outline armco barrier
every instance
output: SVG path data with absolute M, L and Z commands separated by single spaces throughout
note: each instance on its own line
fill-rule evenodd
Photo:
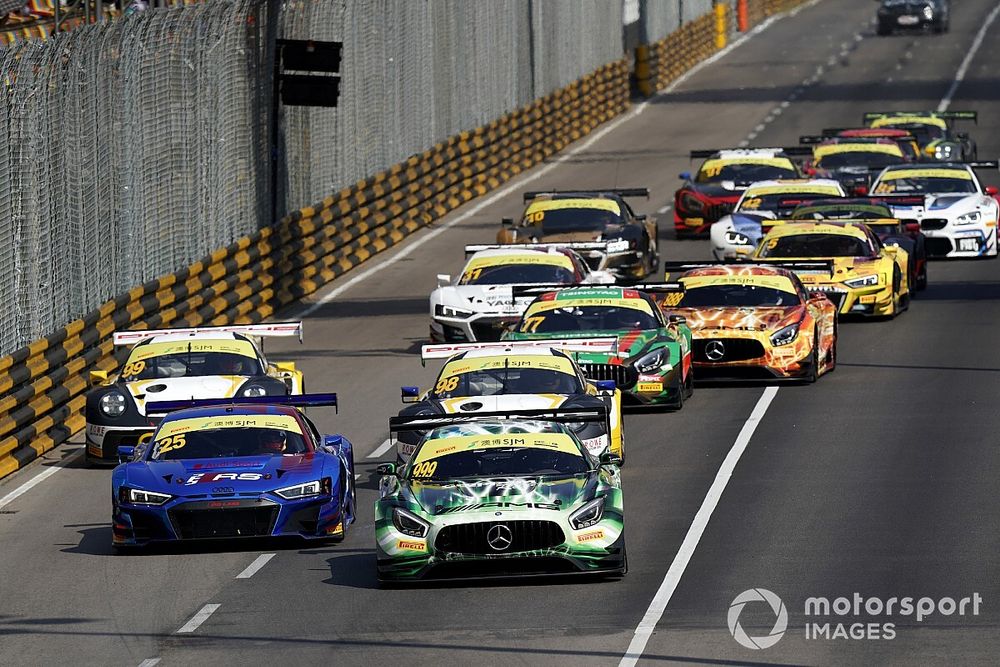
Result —
M 122 360 L 112 345 L 112 332 L 118 329 L 256 322 L 271 316 L 276 310 L 304 296 L 462 204 L 485 193 L 556 152 L 625 110 L 628 104 L 628 65 L 624 59 L 607 65 L 580 80 L 478 129 L 457 135 L 314 206 L 297 211 L 274 225 L 216 252 L 177 273 L 164 276 L 123 294 L 86 316 L 0 360 L 0 477 L 16 470 L 82 429 L 89 370 L 114 370 Z

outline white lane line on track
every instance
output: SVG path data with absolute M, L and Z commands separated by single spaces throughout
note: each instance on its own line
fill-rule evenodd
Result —
M 188 633 L 193 633 L 222 605 L 213 603 L 207 604 L 201 609 L 184 625 L 176 631 L 177 634 Z
M 373 276 L 378 272 L 404 259 L 426 243 L 453 227 L 467 220 L 497 201 L 548 173 L 567 159 L 589 148 L 607 134 L 644 111 L 650 101 L 644 101 L 625 114 L 613 120 L 589 136 L 584 142 L 535 171 L 508 184 L 474 205 L 448 222 L 435 227 L 419 238 L 413 239 L 396 254 L 380 262 L 377 261 L 339 286 L 334 288 L 316 301 L 290 317 L 294 319 L 306 318 L 356 285 Z M 767 19 L 725 47 L 694 66 L 657 93 L 661 95 L 671 92 L 703 68 L 717 61 L 784 16 L 779 14 Z M 793 16 L 799 11 L 815 4 L 820 0 L 811 1 L 786 15 Z
M 669 204 L 664 206 L 657 210 L 657 214 L 662 214 L 666 213 L 671 210 L 672 206 L 673 205 Z
M 391 439 L 387 439 L 372 452 L 368 454 L 366 458 L 379 458 L 390 450 L 393 444 Z
M 46 479 L 58 472 L 83 455 L 84 449 L 82 447 L 79 451 L 61 461 L 46 468 L 40 473 L 23 484 L 0 499 L 0 510 Z
M 236 577 L 236 579 L 248 579 L 261 569 L 277 554 L 275 553 L 264 553 L 259 555 L 256 559 L 239 574 Z
M 730 479 L 736 466 L 747 447 L 754 432 L 778 391 L 777 387 L 772 386 L 766 388 L 742 428 L 719 470 L 658 590 L 638 626 L 625 654 L 619 663 L 619 667 L 631 667 L 637 663 L 679 583 L 681 578 Z
M 968 52 L 963 60 L 949 89 L 937 108 L 937 112 L 943 112 L 948 109 L 957 90 L 964 79 L 968 69 L 973 59 L 981 46 L 987 31 L 1000 13 L 1000 4 L 998 4 L 990 13 L 976 35 Z
M 139 663 L 138 667 L 155 667 L 162 659 L 158 657 L 153 658 L 149 658 Z

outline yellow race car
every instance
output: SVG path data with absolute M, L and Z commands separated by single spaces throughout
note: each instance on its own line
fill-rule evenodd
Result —
M 832 260 L 833 273 L 802 273 L 799 277 L 809 291 L 824 291 L 837 307 L 840 314 L 891 317 L 908 308 L 910 300 L 908 253 L 897 246 L 885 246 L 867 225 L 859 223 L 791 222 L 772 227 L 755 251 L 754 259 L 779 266 L 782 260 L 806 261 L 811 260 Z

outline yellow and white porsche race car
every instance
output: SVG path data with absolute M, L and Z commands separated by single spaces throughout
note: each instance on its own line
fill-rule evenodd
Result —
M 117 447 L 135 446 L 149 439 L 163 415 L 147 413 L 146 403 L 188 399 L 224 398 L 303 394 L 303 376 L 293 362 L 268 363 L 258 339 L 268 337 L 302 337 L 302 322 L 115 332 L 113 341 L 116 346 L 134 346 L 119 373 L 111 375 L 103 371 L 91 371 L 90 380 L 95 387 L 88 393 L 86 403 L 86 428 L 87 460 L 93 462 L 117 463 Z
M 898 246 L 885 246 L 865 224 L 851 222 L 839 223 L 825 222 L 788 222 L 772 227 L 756 249 L 754 259 L 781 267 L 781 260 L 803 261 L 818 260 L 832 260 L 833 272 L 800 272 L 799 277 L 808 291 L 824 291 L 842 315 L 886 316 L 891 317 L 908 308 L 910 300 L 908 253 Z
M 407 405 L 400 413 L 401 417 L 421 415 L 578 408 L 606 405 L 609 410 L 610 434 L 603 422 L 590 422 L 571 425 L 578 438 L 595 458 L 608 450 L 624 459 L 623 425 L 621 411 L 621 392 L 612 381 L 590 381 L 571 355 L 575 352 L 614 352 L 618 339 L 611 337 L 428 345 L 422 347 L 422 360 L 447 359 L 432 388 L 422 393 L 416 386 L 402 386 L 402 399 Z M 398 433 L 397 461 L 407 461 L 425 433 L 415 431 Z

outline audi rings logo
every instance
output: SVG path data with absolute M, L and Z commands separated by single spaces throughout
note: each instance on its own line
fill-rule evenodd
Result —
M 785 605 L 775 593 L 763 588 L 748 589 L 740 594 L 732 601 L 727 617 L 729 630 L 734 639 L 741 645 L 747 648 L 756 650 L 769 648 L 777 643 L 785 633 L 788 623 L 788 615 Z M 767 635 L 761 636 L 749 636 L 740 624 L 740 616 L 746 604 L 753 602 L 765 602 L 770 606 L 776 617 L 773 627 Z
M 487 542 L 492 549 L 496 551 L 503 551 L 508 549 L 511 545 L 513 541 L 513 535 L 511 529 L 502 524 L 496 524 L 487 532 Z
M 705 347 L 705 356 L 711 361 L 720 361 L 725 355 L 725 347 L 721 340 L 710 340 Z

